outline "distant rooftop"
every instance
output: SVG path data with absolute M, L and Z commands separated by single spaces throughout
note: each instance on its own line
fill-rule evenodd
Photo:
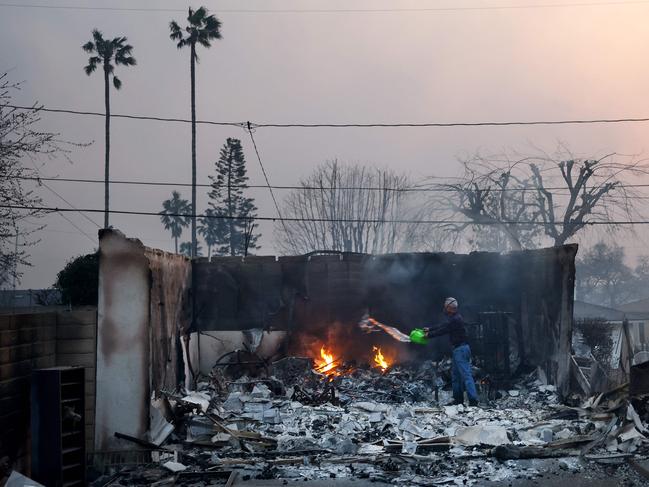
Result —
M 28 289 L 26 290 L 0 290 L 0 309 L 21 308 L 29 308 L 45 306 L 56 304 L 60 302 L 61 295 L 59 290 L 53 289 Z
M 649 320 L 649 308 L 642 310 L 633 310 L 617 309 L 577 300 L 574 302 L 573 315 L 574 319 L 584 319 L 601 318 L 610 321 L 622 321 L 626 318 L 630 320 Z
M 620 310 L 628 312 L 642 312 L 649 313 L 649 297 L 641 300 L 635 301 L 618 306 Z

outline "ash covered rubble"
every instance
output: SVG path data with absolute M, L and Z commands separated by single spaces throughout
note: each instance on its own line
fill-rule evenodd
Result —
M 540 371 L 518 378 L 508 389 L 497 390 L 485 380 L 480 381 L 481 407 L 444 406 L 452 397 L 444 377 L 449 363 L 425 363 L 397 365 L 384 371 L 374 367 L 342 364 L 326 374 L 318 372 L 310 358 L 288 357 L 266 367 L 260 376 L 230 374 L 217 366 L 210 377 L 197 383 L 196 391 L 185 393 L 163 393 L 157 401 L 167 427 L 153 440 L 139 442 L 152 450 L 151 464 L 117 470 L 100 478 L 92 485 L 233 485 L 235 478 L 244 482 L 250 479 L 315 480 L 319 479 L 348 478 L 407 485 L 470 485 L 486 481 L 511 481 L 515 479 L 541 479 L 545 474 L 545 464 L 525 461 L 529 459 L 550 459 L 562 471 L 585 476 L 595 464 L 617 465 L 645 461 L 649 456 L 649 410 L 647 397 L 630 398 L 625 386 L 577 403 L 573 396 L 573 406 L 561 405 L 554 386 L 546 384 Z

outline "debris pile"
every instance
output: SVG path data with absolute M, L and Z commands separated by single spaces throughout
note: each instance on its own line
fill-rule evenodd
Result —
M 314 371 L 311 360 L 293 356 L 274 363 L 266 377 L 228 377 L 220 367 L 192 393 L 162 393 L 155 401 L 159 424 L 147 440 L 127 438 L 151 449 L 152 464 L 108 473 L 96 481 L 95 485 L 209 485 L 217 480 L 230 481 L 236 474 L 242 479 L 303 479 L 356 478 L 393 484 L 418 485 L 445 483 L 469 485 L 484 480 L 498 481 L 542 477 L 544 468 L 537 463 L 524 462 L 529 459 L 553 459 L 565 471 L 582 472 L 593 463 L 626 463 L 628 459 L 643 460 L 649 455 L 648 404 L 645 398 L 629 398 L 626 386 L 592 397 L 579 406 L 561 405 L 554 386 L 545 384 L 536 372 L 524 377 L 507 390 L 487 391 L 488 382 L 482 380 L 482 407 L 448 406 L 450 395 L 443 371 L 446 364 L 428 363 L 395 366 L 384 371 L 367 366 L 349 368 L 346 374 L 331 376 Z

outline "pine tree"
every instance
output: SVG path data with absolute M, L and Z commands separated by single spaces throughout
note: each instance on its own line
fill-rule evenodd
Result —
M 239 255 L 247 255 L 250 251 L 258 248 L 257 241 L 260 235 L 255 231 L 258 226 L 251 218 L 255 218 L 257 208 L 254 203 L 254 199 L 245 196 L 244 191 L 248 178 L 246 174 L 245 159 L 240 139 L 228 138 L 221 150 L 219 159 L 215 163 L 216 176 L 210 176 L 212 188 L 208 195 L 211 200 L 209 204 L 215 214 L 225 216 L 223 228 L 215 242 L 216 252 L 220 254 Z

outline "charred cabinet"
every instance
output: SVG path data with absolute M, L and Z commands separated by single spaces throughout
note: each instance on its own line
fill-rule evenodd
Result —
M 72 487 L 85 485 L 86 460 L 85 455 L 85 399 L 84 380 L 85 376 L 83 367 L 56 367 L 52 368 L 34 370 L 32 377 L 32 400 L 31 405 L 32 423 L 32 475 L 35 480 L 49 487 Z

